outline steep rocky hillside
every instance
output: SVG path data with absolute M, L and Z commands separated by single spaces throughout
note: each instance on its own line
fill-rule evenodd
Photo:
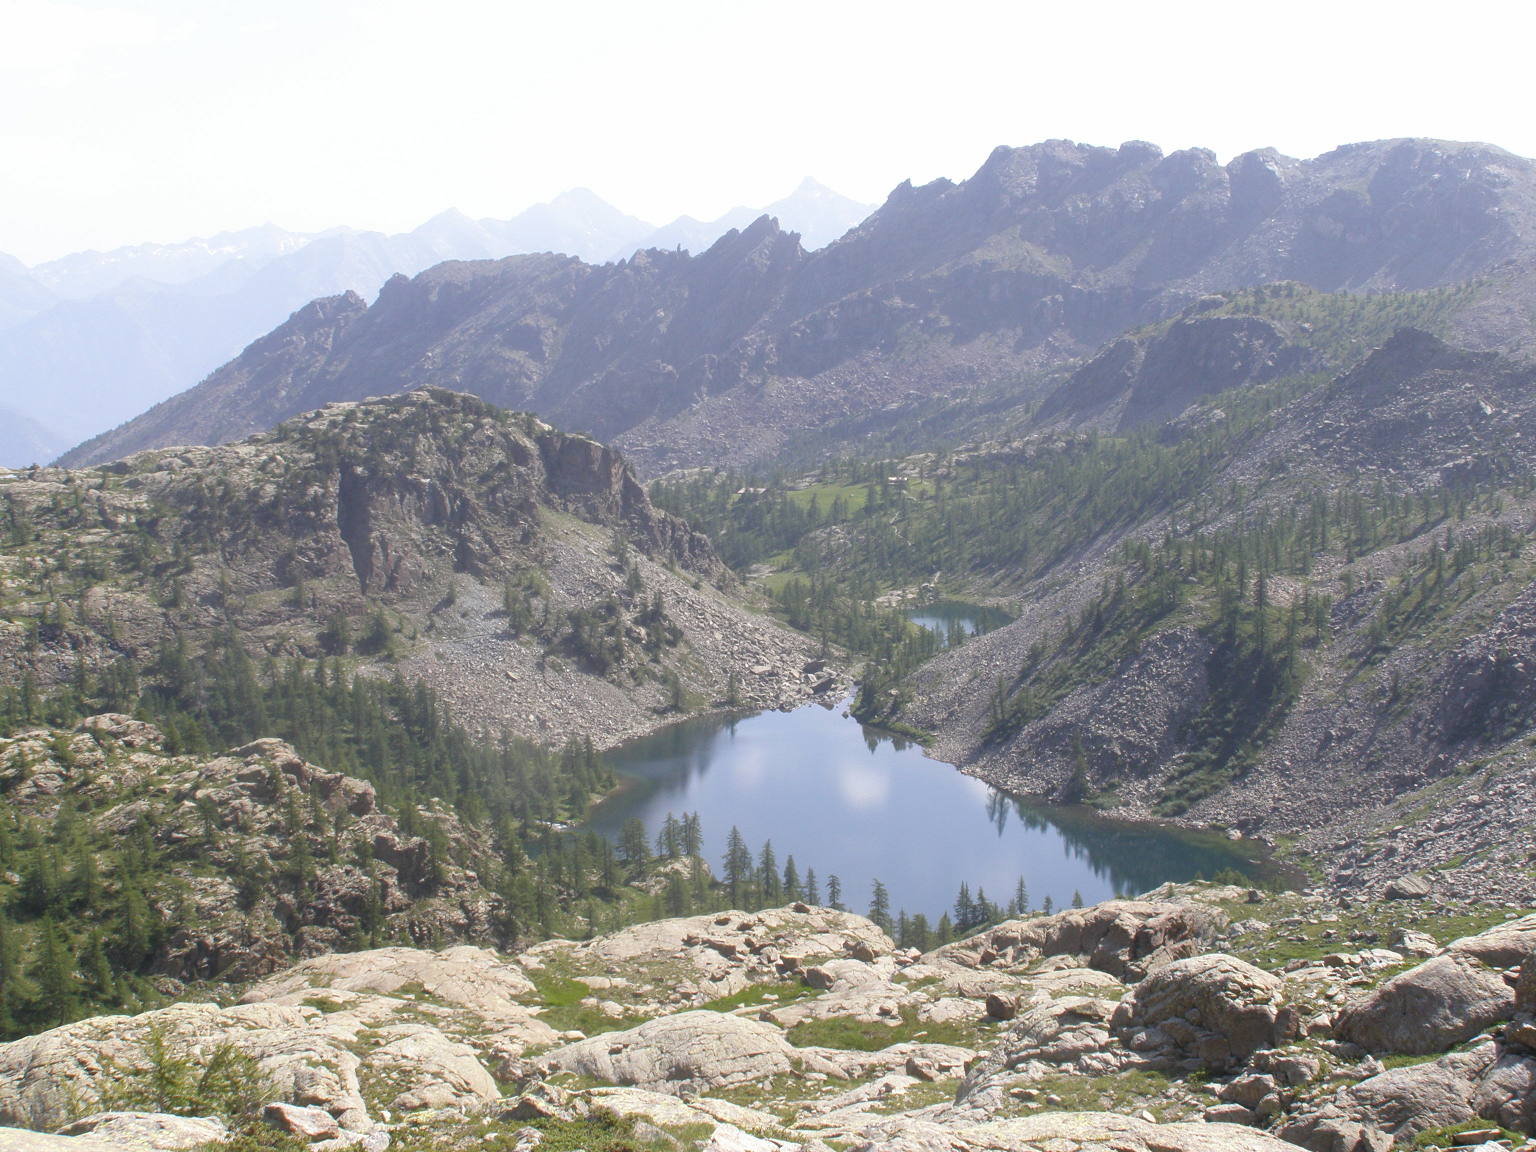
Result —
M 1035 430 L 946 452 L 838 464 L 753 489 L 731 474 L 695 474 L 653 485 L 657 501 L 703 525 L 734 565 L 764 582 L 793 621 L 835 635 L 857 600 L 898 608 L 949 597 L 1003 608 L 1002 626 L 947 651 L 870 664 L 855 705 L 860 717 L 932 735 L 931 753 L 1014 793 L 1208 825 L 1298 850 L 1343 885 L 1376 890 L 1420 868 L 1448 894 L 1536 896 L 1532 834 L 1516 801 L 1536 780 L 1529 692 L 1531 591 L 1536 370 L 1522 359 L 1458 348 L 1397 320 L 1437 313 L 1447 296 L 1391 294 L 1347 300 L 1285 284 L 1202 300 L 1175 318 L 1114 343 L 1062 384 Z M 1351 341 L 1382 339 L 1363 359 Z
M 400 676 L 431 686 L 464 722 L 550 744 L 581 735 L 603 745 L 654 727 L 696 702 L 771 705 L 811 695 L 803 669 L 815 647 L 743 607 L 709 542 L 678 519 L 655 510 L 627 466 L 610 449 L 469 397 L 433 390 L 326 409 L 236 446 L 154 451 L 102 469 L 0 473 L 5 532 L 0 647 L 14 705 L 20 690 L 41 696 L 89 681 L 128 690 L 129 673 L 147 681 L 234 642 L 256 661 L 329 658 L 364 675 Z
M 176 994 L 186 981 L 245 981 L 280 970 L 296 958 L 396 939 L 428 944 L 458 941 L 497 942 L 516 936 L 515 911 L 486 885 L 500 854 L 487 830 L 466 823 L 437 799 L 422 809 L 382 800 L 374 784 L 309 764 L 283 742 L 266 738 L 215 757 L 172 755 L 164 732 L 140 721 L 112 714 L 89 718 L 71 730 L 27 729 L 0 743 L 0 858 L 0 917 L 8 950 L 0 1015 L 6 1033 L 72 1016 L 81 1005 L 124 1003 Z M 48 953 L 50 935 L 77 961 L 82 978 L 71 980 Z
M 1522 346 L 1530 337 L 1518 292 L 1528 275 L 1536 207 L 1536 164 L 1485 145 L 1398 139 L 1344 147 L 1308 162 L 1264 150 L 1223 165 L 1199 148 L 1165 156 L 1147 143 L 1100 149 L 1061 141 L 997 150 L 969 181 L 900 187 L 857 230 L 810 255 L 767 216 L 697 256 L 653 250 L 602 268 L 550 255 L 444 266 L 389 283 L 371 308 L 354 296 L 316 302 L 193 389 L 65 456 L 67 463 L 99 462 L 159 444 L 225 441 L 262 430 L 320 403 L 430 384 L 460 389 L 617 441 L 647 470 L 763 461 L 852 442 L 929 416 L 951 431 L 987 412 L 1029 406 L 1058 384 L 1062 370 L 1133 325 L 1163 320 L 1205 293 L 1287 279 L 1329 291 L 1419 290 L 1477 280 L 1480 288 L 1451 317 L 1465 337 L 1486 346 Z
M 1004 566 L 1020 608 L 1018 621 L 938 657 L 913 678 L 901 719 L 937 733 L 935 752 L 1010 790 L 1198 821 L 1301 845 L 1339 883 L 1378 890 L 1404 872 L 1421 870 L 1448 893 L 1536 896 L 1529 858 L 1536 845 L 1517 805 L 1536 780 L 1528 739 L 1532 564 L 1533 372 L 1522 363 L 1453 348 L 1420 331 L 1404 330 L 1350 371 L 1316 387 L 1260 386 L 1194 410 L 1137 449 L 1097 448 L 1096 491 L 1063 499 L 1101 500 L 1098 516 L 1042 540 L 1046 554 Z M 991 560 L 1029 533 L 1027 518 L 995 543 Z M 1040 443 L 1033 467 L 1044 468 L 1063 450 Z
M 0 1133 L 8 1147 L 66 1152 L 185 1147 L 295 1148 L 532 1149 L 860 1152 L 1255 1152 L 1527 1147 L 1536 1119 L 1536 918 L 1496 904 L 1457 914 L 1419 900 L 1413 930 L 1390 929 L 1396 914 L 1379 905 L 1203 886 L 1009 922 L 925 954 L 899 947 L 872 921 L 809 904 L 662 921 L 581 942 L 554 940 L 512 957 L 465 945 L 438 952 L 400 947 L 314 958 L 248 985 L 236 1004 L 184 1003 L 135 1016 L 95 1017 L 0 1047 Z

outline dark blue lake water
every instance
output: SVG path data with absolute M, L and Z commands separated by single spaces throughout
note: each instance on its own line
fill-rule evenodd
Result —
M 1078 892 L 1087 903 L 1224 870 L 1257 871 L 1238 846 L 1221 838 L 1105 819 L 1087 810 L 1042 808 L 1021 803 L 945 764 L 926 758 L 918 747 L 868 729 L 837 711 L 809 705 L 790 713 L 768 712 L 731 720 L 716 716 L 691 719 L 613 751 L 608 759 L 627 779 L 627 786 L 598 807 L 589 824 L 612 839 L 632 816 L 642 820 L 653 839 L 667 814 L 699 813 L 709 862 L 718 876 L 729 830 L 737 826 L 755 853 L 770 839 L 780 866 L 792 855 L 801 874 L 814 867 L 825 899 L 827 876 L 840 877 L 845 905 L 863 912 L 876 877 L 888 887 L 893 911 L 923 912 L 932 920 L 953 906 L 961 882 L 1006 906 L 1021 875 L 1036 909 L 1047 895 L 1061 908 Z
M 907 610 L 906 615 L 912 622 L 934 633 L 948 644 L 990 631 L 1011 622 L 1013 618 L 1001 610 L 954 600 L 940 600 L 929 604 Z

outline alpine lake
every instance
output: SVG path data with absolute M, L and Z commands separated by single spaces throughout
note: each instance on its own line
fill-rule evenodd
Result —
M 1114 819 L 1088 808 L 1045 807 L 1013 797 L 926 755 L 916 743 L 858 723 L 841 703 L 834 708 L 812 704 L 791 711 L 691 718 L 612 750 L 606 756 L 621 778 L 621 787 L 594 810 L 587 826 L 615 842 L 627 821 L 639 818 L 653 842 L 667 815 L 698 814 L 708 863 L 719 875 L 730 830 L 737 828 L 755 855 L 770 841 L 780 870 L 792 856 L 801 879 L 814 868 L 822 900 L 827 902 L 829 877 L 839 877 L 843 904 L 858 912 L 868 907 L 876 878 L 887 887 L 892 912 L 924 913 L 932 923 L 953 907 L 961 884 L 1006 908 L 1022 877 L 1031 907 L 1068 907 L 1077 896 L 1086 903 L 1147 891 L 1162 883 L 1238 873 L 1257 882 L 1279 875 L 1249 844 L 1212 833 Z M 1008 621 L 1006 615 L 950 601 L 911 610 L 908 616 L 952 644 Z

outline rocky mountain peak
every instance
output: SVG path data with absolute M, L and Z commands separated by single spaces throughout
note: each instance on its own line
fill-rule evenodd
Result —
M 898 186 L 884 205 L 836 242 L 809 252 L 768 213 L 732 229 L 696 257 L 673 251 L 598 267 L 551 255 L 442 265 L 410 280 L 392 280 L 365 317 L 307 345 L 307 361 L 268 371 L 248 360 L 227 365 L 175 406 L 150 413 L 68 460 L 102 459 L 157 442 L 228 439 L 324 402 L 431 384 L 474 392 L 502 405 L 539 411 L 564 426 L 589 429 L 652 469 L 770 460 L 812 429 L 854 428 L 863 414 L 888 425 L 915 396 L 975 404 L 1004 381 L 1019 409 L 1039 403 L 1068 370 L 1131 327 L 1163 321 L 1204 295 L 1289 280 L 1325 292 L 1418 290 L 1498 274 L 1502 285 L 1479 296 L 1469 329 L 1485 347 L 1536 340 L 1516 285 L 1536 261 L 1536 165 L 1484 146 L 1408 139 L 1355 145 L 1306 161 L 1259 148 L 1223 165 L 1205 148 L 1164 153 L 1140 141 L 1109 148 L 1054 140 L 995 151 L 969 180 Z

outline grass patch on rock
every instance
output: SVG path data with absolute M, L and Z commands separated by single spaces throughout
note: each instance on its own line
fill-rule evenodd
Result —
M 873 1052 L 904 1042 L 919 1042 L 952 1045 L 973 1048 L 984 1047 L 992 1042 L 998 1030 L 996 1026 L 984 1023 L 924 1022 L 919 1019 L 916 1008 L 906 1006 L 897 1020 L 874 1022 L 847 1017 L 834 1017 L 804 1021 L 785 1032 L 789 1043 L 797 1047 L 825 1047 L 845 1050 Z

